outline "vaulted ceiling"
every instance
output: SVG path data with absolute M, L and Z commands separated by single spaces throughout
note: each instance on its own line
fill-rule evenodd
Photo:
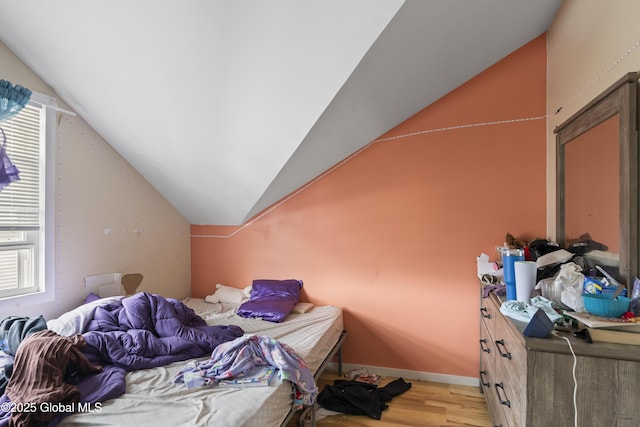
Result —
M 0 0 L 0 40 L 35 72 L 193 224 L 238 225 L 306 183 L 363 146 L 547 30 L 562 0 L 203 0 Z

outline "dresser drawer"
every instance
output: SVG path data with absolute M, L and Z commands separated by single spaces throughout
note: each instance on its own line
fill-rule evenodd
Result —
M 480 378 L 482 390 L 485 395 L 487 406 L 493 425 L 498 426 L 505 427 L 509 426 L 505 417 L 504 411 L 500 403 L 495 387 L 495 371 L 496 361 L 495 357 L 496 353 L 493 341 L 489 340 L 488 347 L 484 347 L 487 351 L 481 349 L 481 365 Z
M 487 406 L 489 412 L 494 426 L 506 427 L 510 426 L 499 400 L 499 396 L 496 390 L 495 383 L 496 385 L 495 377 L 497 361 L 497 352 L 495 342 L 495 337 L 497 325 L 501 320 L 501 315 L 495 302 L 488 298 L 483 298 L 480 310 L 480 356 L 480 379 L 482 390 L 485 395 Z
M 499 308 L 493 300 L 489 298 L 483 298 L 480 310 L 481 320 L 486 323 L 486 324 L 490 332 L 495 329 L 495 324 L 502 315 L 499 311 Z
M 521 335 L 516 333 L 510 325 L 508 318 L 501 316 L 496 324 L 494 339 L 495 356 L 494 387 L 498 395 L 498 401 L 502 407 L 508 426 L 526 426 L 526 391 L 527 369 L 527 354 Z
M 525 400 L 526 391 L 515 381 L 512 373 L 506 370 L 504 365 L 501 360 L 496 360 L 496 365 L 495 374 L 493 378 L 493 392 L 498 407 L 502 410 L 503 416 L 507 426 L 511 427 L 526 426 L 525 417 L 526 413 Z
M 493 385 L 495 370 L 495 347 L 492 339 L 484 323 L 481 323 L 480 346 L 480 381 L 483 393 L 489 393 Z

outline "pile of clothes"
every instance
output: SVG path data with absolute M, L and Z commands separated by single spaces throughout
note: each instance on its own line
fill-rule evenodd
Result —
M 398 378 L 381 387 L 377 385 L 362 381 L 354 380 L 335 380 L 333 385 L 326 385 L 317 397 L 317 403 L 323 408 L 342 413 L 354 415 L 365 415 L 380 421 L 382 411 L 388 408 L 388 403 L 395 397 L 405 392 L 411 388 L 411 383 L 406 382 L 403 378 Z

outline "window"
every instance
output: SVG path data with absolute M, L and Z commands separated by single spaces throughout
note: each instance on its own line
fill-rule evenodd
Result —
M 20 171 L 20 180 L 12 183 L 0 192 L 0 298 L 43 292 L 45 280 L 45 170 L 47 130 L 47 109 L 34 102 L 30 102 L 21 112 L 0 124 L 6 135 L 7 140 L 6 147 L 8 156 Z

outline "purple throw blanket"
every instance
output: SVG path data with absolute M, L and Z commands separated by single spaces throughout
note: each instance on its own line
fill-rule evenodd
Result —
M 96 364 L 109 364 L 128 370 L 145 369 L 164 365 L 174 362 L 203 356 L 209 353 L 221 343 L 232 340 L 243 335 L 243 330 L 236 325 L 222 326 L 210 326 L 191 309 L 178 300 L 142 292 L 113 303 L 97 308 L 84 336 L 87 346 L 83 351 L 89 360 Z

